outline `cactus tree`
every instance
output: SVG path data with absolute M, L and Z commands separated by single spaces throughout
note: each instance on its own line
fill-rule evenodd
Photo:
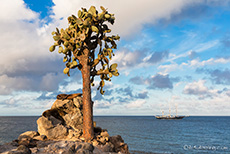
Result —
M 114 14 L 110 14 L 104 7 L 100 7 L 102 11 L 99 13 L 94 6 L 91 6 L 89 10 L 83 8 L 78 11 L 78 17 L 73 15 L 68 17 L 69 27 L 65 29 L 60 29 L 56 28 L 56 31 L 52 32 L 53 38 L 55 42 L 49 49 L 52 53 L 57 47 L 59 53 L 64 55 L 63 61 L 67 67 L 62 71 L 70 77 L 70 70 L 76 68 L 80 70 L 82 74 L 83 84 L 83 134 L 86 140 L 92 139 L 94 134 L 93 127 L 93 106 L 91 98 L 91 86 L 94 86 L 94 76 L 100 76 L 100 83 L 97 89 L 100 90 L 100 94 L 104 94 L 103 86 L 105 85 L 105 81 L 111 81 L 112 76 L 118 76 L 117 64 L 110 64 L 109 61 L 114 56 L 113 49 L 117 48 L 115 41 L 121 38 L 117 35 L 113 35 L 107 36 L 111 31 L 107 25 L 108 23 L 113 24 L 115 19 Z

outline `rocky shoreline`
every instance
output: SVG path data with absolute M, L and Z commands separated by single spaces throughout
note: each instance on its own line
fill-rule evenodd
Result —
M 107 130 L 96 126 L 96 122 L 94 122 L 94 127 L 95 137 L 90 141 L 85 142 L 82 131 L 83 126 L 82 103 L 82 99 L 81 94 L 72 94 L 70 95 L 62 94 L 57 96 L 57 100 L 52 105 L 51 109 L 44 111 L 41 117 L 37 121 L 38 131 L 28 131 L 22 134 L 15 140 L 9 143 L 0 146 L 0 153 L 5 154 L 70 154 L 113 154 L 117 153 L 122 154 L 129 154 L 128 145 L 124 141 L 120 135 L 110 136 Z

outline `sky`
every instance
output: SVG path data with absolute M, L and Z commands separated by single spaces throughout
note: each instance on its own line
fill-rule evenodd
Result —
M 68 28 L 67 17 L 75 13 L 82 7 L 89 9 L 92 4 L 100 11 L 100 6 L 104 6 L 110 12 L 115 14 L 115 25 L 108 25 L 112 30 L 111 34 L 119 34 L 121 38 L 118 44 L 118 49 L 114 51 L 115 55 L 111 62 L 118 64 L 119 76 L 113 77 L 111 82 L 106 82 L 105 88 L 105 95 L 101 96 L 96 87 L 92 87 L 92 98 L 94 102 L 94 115 L 157 115 L 164 111 L 167 115 L 170 107 L 173 115 L 177 106 L 178 114 L 196 116 L 202 115 L 209 116 L 230 116 L 230 0 L 212 0 L 130 0 L 118 0 L 114 1 L 108 0 L 64 0 L 1 0 L 0 11 L 0 51 L 1 55 L 0 66 L 0 116 L 19 115 L 41 115 L 43 111 L 49 109 L 59 93 L 65 93 L 69 94 L 82 92 L 82 84 L 81 73 L 77 69 L 71 72 L 71 78 L 62 73 L 65 65 L 62 61 L 63 57 L 58 52 L 50 53 L 49 48 L 53 43 L 51 32 L 57 28 Z M 98 86 L 99 78 L 95 81 Z

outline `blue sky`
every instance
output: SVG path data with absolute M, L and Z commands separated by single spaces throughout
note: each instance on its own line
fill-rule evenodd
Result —
M 230 1 L 212 0 L 171 0 L 141 0 L 135 1 L 129 0 L 123 1 L 93 0 L 89 1 L 77 0 L 68 0 L 64 1 L 54 0 L 3 0 L 0 9 L 0 38 L 1 46 L 0 51 L 1 55 L 0 68 L 0 116 L 15 115 L 40 115 L 45 110 L 49 108 L 55 100 L 57 94 L 81 92 L 82 84 L 80 71 L 76 70 L 71 72 L 71 77 L 67 77 L 62 73 L 64 66 L 61 54 L 49 52 L 49 48 L 53 43 L 51 32 L 57 28 L 67 28 L 67 16 L 77 12 L 82 7 L 89 8 L 92 4 L 99 9 L 101 5 L 108 8 L 109 12 L 114 13 L 116 18 L 115 24 L 111 28 L 113 34 L 119 34 L 121 38 L 112 61 L 118 63 L 120 77 L 113 77 L 111 82 L 106 82 L 105 95 L 101 96 L 94 86 L 92 90 L 92 97 L 94 101 L 94 115 L 153 115 L 160 114 L 163 109 L 167 115 L 170 106 L 173 114 L 177 105 L 179 114 L 188 115 L 230 115 L 230 40 Z M 96 85 L 100 82 L 98 78 Z

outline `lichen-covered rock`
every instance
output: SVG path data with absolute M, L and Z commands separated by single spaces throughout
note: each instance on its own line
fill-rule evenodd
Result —
M 77 94 L 73 95 L 63 94 L 58 96 L 58 98 L 52 105 L 51 109 L 44 111 L 41 117 L 37 121 L 38 128 L 38 132 L 26 132 L 20 135 L 17 142 L 17 145 L 23 145 L 30 148 L 33 154 L 51 154 L 55 153 L 70 154 L 84 154 L 92 154 L 90 153 L 99 154 L 111 154 L 120 153 L 129 154 L 128 147 L 123 140 L 120 135 L 114 136 L 110 136 L 107 130 L 96 126 L 96 122 L 94 122 L 94 132 L 95 138 L 89 143 L 81 142 L 85 140 L 83 136 L 83 115 L 82 111 L 83 107 L 81 95 Z
M 48 139 L 61 139 L 66 138 L 66 137 L 68 134 L 67 128 L 62 125 L 58 124 L 56 127 L 49 129 L 44 133 L 46 134 L 40 134 L 42 135 L 46 135 Z
M 82 129 L 83 125 L 83 119 L 82 114 L 80 110 L 76 108 L 77 109 L 73 109 L 72 112 L 67 113 L 64 117 L 63 115 L 63 118 L 65 122 L 65 124 L 71 127 L 76 130 L 81 129 Z
M 77 97 L 73 99 L 73 102 L 76 107 L 77 108 L 81 109 L 83 104 L 82 99 L 82 97 Z
M 67 138 L 70 139 L 79 139 L 79 138 L 83 133 L 81 129 L 78 130 L 70 129 L 68 130 L 68 134 Z
M 115 151 L 114 146 L 112 143 L 108 142 L 104 145 L 97 145 L 96 147 L 102 151 L 105 152 L 114 152 Z
M 80 97 L 75 97 L 77 98 L 73 98 L 73 100 L 65 99 L 67 100 L 56 100 L 52 106 L 51 109 L 52 110 L 56 109 L 58 113 L 62 118 L 64 121 L 65 125 L 69 126 L 76 130 L 78 129 L 82 129 L 83 119 L 82 111 L 81 110 L 82 102 L 82 98 Z
M 39 134 L 46 134 L 44 132 L 49 129 L 53 128 L 55 126 L 51 123 L 53 122 L 47 118 L 42 116 L 43 117 L 41 117 L 37 120 L 38 130 Z
M 126 143 L 124 143 L 124 141 L 120 135 L 116 135 L 116 136 L 109 137 L 109 141 L 114 145 L 115 152 L 121 152 L 126 154 L 130 154 L 129 153 L 128 147 Z
M 109 135 L 107 131 L 103 131 L 103 133 L 102 131 L 100 135 L 104 137 L 109 137 Z
M 37 136 L 33 137 L 33 139 L 43 141 L 47 139 L 47 136 L 45 135 L 39 135 L 41 136 Z
M 47 142 L 47 141 L 45 142 L 49 144 L 39 148 L 37 147 L 31 149 L 31 150 L 33 154 L 59 154 L 57 153 L 64 154 L 81 154 L 79 153 L 88 154 L 93 154 L 94 147 L 91 144 L 82 142 L 66 141 L 53 141 Z
M 72 104 L 71 102 L 70 104 L 71 100 L 66 99 L 64 100 L 56 100 L 53 104 L 51 108 L 52 109 L 60 108 L 59 109 L 61 108 L 69 110 L 69 108 L 73 107 Z
M 26 132 L 25 132 L 19 135 L 18 140 L 22 140 L 22 138 L 30 138 L 31 139 L 35 137 L 35 136 L 39 136 L 38 132 L 34 131 L 28 131 Z

